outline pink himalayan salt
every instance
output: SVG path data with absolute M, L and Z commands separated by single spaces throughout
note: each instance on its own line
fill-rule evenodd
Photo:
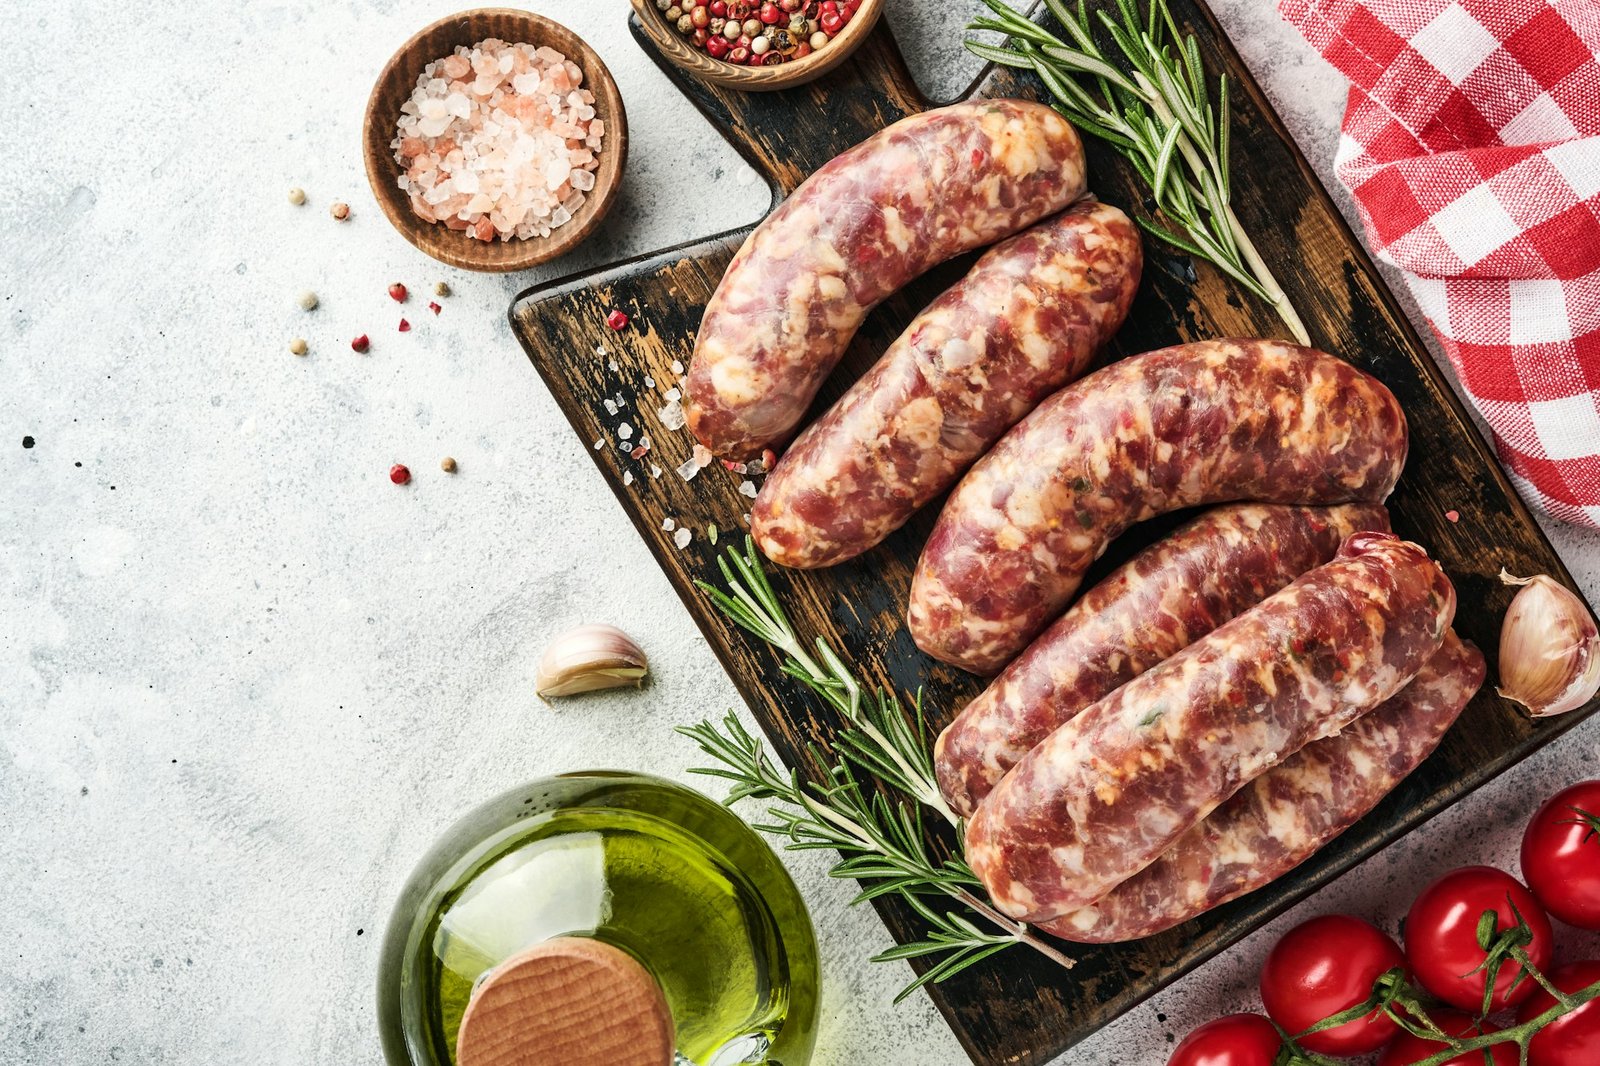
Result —
M 508 43 L 490 38 L 425 66 L 411 97 L 403 104 L 391 150 L 403 170 L 397 182 L 418 217 L 483 240 L 542 237 L 572 219 L 594 187 L 605 130 L 603 121 L 595 116 L 593 92 L 582 88 L 582 69 L 552 48 Z

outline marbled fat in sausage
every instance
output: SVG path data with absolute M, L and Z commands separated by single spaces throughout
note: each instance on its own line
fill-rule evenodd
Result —
M 1088 567 L 1112 539 L 1134 523 L 1178 508 L 1234 500 L 1303 504 L 1383 501 L 1397 480 L 1407 452 L 1405 419 L 1394 396 L 1376 379 L 1325 353 L 1275 341 L 1235 340 L 1187 344 L 1121 360 L 1056 393 L 1010 431 L 962 480 L 947 503 L 918 561 L 907 618 L 916 644 L 930 655 L 978 673 L 995 673 L 1066 607 Z
M 935 750 L 936 767 L 943 796 L 958 814 L 968 817 L 1004 774 L 1059 725 L 1124 684 L 1314 568 L 1330 561 L 1346 538 L 1356 531 L 1390 529 L 1387 511 L 1379 504 L 1348 504 L 1328 508 L 1239 503 L 1215 508 L 1135 556 L 1085 594 L 1025 651 L 939 735 Z
M 981 258 L 968 275 L 927 307 L 869 371 L 820 419 L 802 433 L 764 485 L 752 509 L 753 538 L 769 559 L 787 567 L 816 568 L 841 562 L 873 547 L 949 486 L 1005 432 L 1047 395 L 1078 376 L 1125 318 L 1139 281 L 1143 259 L 1137 227 L 1117 208 L 1089 199 L 995 247 Z
M 1287 873 L 1366 814 L 1433 751 L 1483 682 L 1486 663 L 1477 648 L 1452 633 L 1419 673 L 1402 691 L 1337 735 L 1312 743 L 1249 783 L 1149 865 L 1090 906 L 1042 924 L 1043 930 L 1069 940 L 1102 944 L 1150 936 L 1258 888 Z
M 1064 208 L 1085 193 L 1083 150 L 1078 134 L 1048 106 L 1028 101 L 997 99 L 966 102 L 904 118 L 822 166 L 752 232 L 734 257 L 704 312 L 688 377 L 686 413 L 691 430 L 707 447 L 724 458 L 745 459 L 789 437 L 869 310 L 913 278 L 961 252 L 989 244 Z
M 1059 727 L 1014 767 L 981 804 L 966 830 L 967 859 L 1000 910 L 1029 922 L 1047 921 L 1087 906 L 1145 867 L 1245 784 L 1313 741 L 1332 735 L 1398 692 L 1437 651 L 1454 615 L 1455 592 L 1440 568 L 1417 546 L 1386 533 L 1360 532 L 1347 539 L 1336 557 L 1125 685 Z

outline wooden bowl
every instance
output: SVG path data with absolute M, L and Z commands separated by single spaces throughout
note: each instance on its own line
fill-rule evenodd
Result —
M 403 45 L 382 69 L 368 101 L 364 122 L 364 149 L 366 172 L 375 195 L 389 221 L 412 244 L 434 258 L 449 265 L 482 272 L 506 272 L 524 270 L 557 257 L 580 243 L 597 227 L 615 198 L 626 158 L 627 140 L 626 118 L 621 94 L 601 58 L 575 33 L 556 22 L 533 13 L 500 7 L 463 11 L 427 26 Z M 409 98 L 425 65 L 449 55 L 456 46 L 471 46 L 487 38 L 554 48 L 583 69 L 583 87 L 593 93 L 596 116 L 606 124 L 595 185 L 571 220 L 544 238 L 481 241 L 418 217 L 396 182 L 402 171 L 391 149 L 402 104 Z
M 697 48 L 673 26 L 651 0 L 630 0 L 642 26 L 662 55 L 676 65 L 714 84 L 750 91 L 770 91 L 799 85 L 817 78 L 838 66 L 867 38 L 882 12 L 883 0 L 864 0 L 854 16 L 827 46 L 801 59 L 771 66 L 753 67 L 738 65 L 714 58 Z

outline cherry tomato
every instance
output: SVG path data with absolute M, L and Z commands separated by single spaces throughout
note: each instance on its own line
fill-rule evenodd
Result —
M 1304 1037 L 1297 1035 L 1318 1021 L 1360 1004 L 1371 995 L 1374 981 L 1385 972 L 1404 965 L 1403 953 L 1390 937 L 1366 921 L 1349 915 L 1327 915 L 1304 922 L 1282 937 L 1269 954 L 1260 975 L 1260 990 L 1267 1014 L 1309 1051 L 1337 1055 L 1356 1055 L 1378 1050 L 1400 1030 L 1393 1020 L 1377 1011 L 1340 1026 Z
M 1402 1030 L 1397 1038 L 1383 1050 L 1376 1066 L 1410 1066 L 1446 1049 L 1447 1045 L 1437 1041 L 1422 1039 Z M 1429 1013 L 1431 1021 L 1442 1030 L 1453 1036 L 1473 1036 L 1499 1031 L 1497 1026 L 1476 1023 L 1473 1018 L 1459 1012 L 1447 1010 L 1436 1010 Z M 1508 1041 L 1488 1048 L 1493 1066 L 1518 1066 L 1518 1048 L 1514 1042 Z M 1483 1049 L 1460 1054 L 1448 1060 L 1441 1066 L 1486 1066 Z
M 1528 1066 L 1592 1066 L 1600 1061 L 1600 1001 L 1591 1000 L 1574 1011 L 1555 1020 L 1536 1033 L 1529 1042 Z M 1552 984 L 1563 992 L 1571 993 L 1600 981 L 1600 960 L 1572 962 L 1546 973 Z M 1541 988 L 1536 987 L 1534 992 L 1518 1010 L 1517 1020 L 1520 1025 L 1554 1006 L 1555 1000 Z
M 1521 872 L 1535 896 L 1552 916 L 1583 929 L 1600 930 L 1600 834 L 1581 817 L 1580 810 L 1600 817 L 1600 781 L 1587 781 L 1565 789 L 1546 802 L 1533 817 L 1524 834 L 1521 851 Z
M 1481 1013 L 1487 974 L 1478 968 L 1487 957 L 1477 940 L 1477 926 L 1484 911 L 1493 910 L 1498 914 L 1497 930 L 1503 931 L 1517 924 L 1513 905 L 1526 921 L 1534 937 L 1524 949 L 1535 966 L 1544 969 L 1551 958 L 1553 935 L 1546 914 L 1530 891 L 1510 875 L 1492 867 L 1476 866 L 1453 870 L 1430 884 L 1414 901 L 1403 926 L 1407 963 L 1419 983 L 1429 992 L 1451 1006 L 1474 1013 Z M 1536 988 L 1533 980 L 1524 978 L 1512 988 L 1522 973 L 1520 965 L 1507 961 L 1498 966 L 1490 1013 L 1523 1001 Z
M 1278 1032 L 1266 1018 L 1252 1013 L 1241 1013 L 1218 1018 L 1196 1028 L 1178 1045 L 1167 1066 L 1272 1066 L 1283 1044 Z

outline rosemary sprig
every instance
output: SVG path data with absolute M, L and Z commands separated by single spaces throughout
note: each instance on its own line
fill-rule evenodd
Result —
M 908 716 L 894 696 L 880 689 L 868 698 L 847 664 L 819 637 L 810 652 L 795 632 L 767 578 L 753 543 L 747 536 L 743 552 L 731 548 L 719 562 L 728 591 L 696 583 L 735 624 L 785 653 L 784 670 L 827 700 L 851 723 L 835 737 L 841 757 L 832 761 L 813 744 L 811 754 L 827 770 L 823 780 L 805 780 L 795 771 L 783 772 L 770 760 L 761 744 L 730 711 L 719 726 L 708 720 L 678 729 L 719 765 L 690 771 L 732 781 L 725 804 L 748 798 L 769 801 L 768 821 L 753 825 L 757 830 L 784 839 L 788 850 L 832 849 L 842 854 L 829 875 L 866 881 L 851 905 L 892 894 L 905 899 L 930 926 L 926 938 L 882 951 L 873 961 L 941 956 L 895 997 L 897 1003 L 925 984 L 940 981 L 1020 942 L 1070 969 L 1074 962 L 1021 923 L 1002 914 L 981 896 L 981 883 L 966 862 L 954 857 L 934 858 L 927 841 L 921 807 L 930 806 L 955 827 L 959 840 L 962 824 L 938 793 L 920 695 Z M 966 915 L 935 906 L 930 900 L 943 896 L 999 931 L 985 931 Z M 856 773 L 861 770 L 914 804 L 863 786 Z
M 1139 223 L 1156 237 L 1214 265 L 1258 297 L 1270 303 L 1299 343 L 1308 344 L 1310 335 L 1230 206 L 1229 80 L 1220 74 L 1214 105 L 1196 38 L 1180 35 L 1165 0 L 1150 0 L 1143 19 L 1134 0 L 1116 0 L 1117 17 L 1098 9 L 1092 19 L 1083 0 L 1072 11 L 1064 0 L 1044 0 L 1070 40 L 1063 40 L 999 0 L 983 0 L 995 16 L 975 19 L 967 28 L 1006 34 L 1010 48 L 967 40 L 968 50 L 995 63 L 1036 72 L 1054 98 L 1054 107 L 1080 129 L 1107 142 L 1126 158 L 1151 188 L 1156 205 L 1171 227 L 1143 217 Z M 1095 37 L 1096 25 L 1110 38 L 1127 69 L 1115 64 Z

